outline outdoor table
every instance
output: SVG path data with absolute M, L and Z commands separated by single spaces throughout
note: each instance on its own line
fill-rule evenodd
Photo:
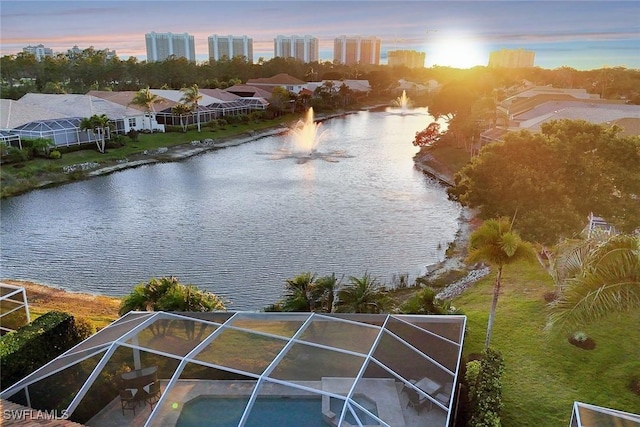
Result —
M 414 385 L 426 393 L 432 395 L 439 390 L 443 386 L 437 382 L 426 377 L 425 377 L 415 383 Z

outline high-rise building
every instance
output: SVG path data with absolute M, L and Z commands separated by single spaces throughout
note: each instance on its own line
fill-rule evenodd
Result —
M 183 57 L 190 61 L 196 61 L 194 36 L 185 33 L 181 34 L 165 33 L 158 33 L 152 32 L 145 34 L 147 55 L 147 62 L 154 62 L 163 61 L 173 55 L 178 58 Z
M 285 36 L 279 35 L 274 40 L 274 56 L 287 58 L 291 57 L 306 63 L 318 61 L 319 57 L 319 44 L 318 39 L 310 35 L 300 36 Z
M 212 35 L 208 37 L 209 61 L 216 61 L 226 57 L 227 59 L 231 59 L 234 57 L 245 57 L 249 63 L 253 63 L 253 39 L 246 36 L 234 36 L 230 35 L 226 36 Z
M 28 46 L 23 48 L 23 52 L 33 54 L 36 58 L 37 61 L 42 61 L 46 57 L 53 57 L 53 52 L 51 48 L 47 48 L 42 44 L 35 46 Z
M 494 51 L 490 52 L 489 61 L 488 66 L 492 68 L 519 68 L 532 67 L 534 66 L 535 52 L 531 51 L 526 51 L 522 48 L 518 49 L 504 49 L 504 48 L 499 51 Z
M 350 37 L 343 35 L 334 40 L 334 61 L 347 65 L 360 64 L 372 64 L 379 65 L 380 61 L 380 39 L 374 36 L 370 37 L 352 36 Z
M 396 50 L 387 52 L 388 58 L 388 66 L 405 66 L 412 69 L 419 68 L 424 68 L 426 53 L 413 50 Z

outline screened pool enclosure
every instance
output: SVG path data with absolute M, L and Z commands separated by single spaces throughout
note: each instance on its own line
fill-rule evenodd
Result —
M 608 408 L 601 407 L 580 402 L 574 402 L 573 410 L 570 427 L 640 427 L 640 415 L 633 414 Z
M 94 427 L 132 425 L 161 426 L 358 426 L 447 426 L 451 417 L 466 320 L 465 316 L 443 316 L 232 312 L 199 313 L 131 312 L 1 393 L 0 398 L 37 409 L 67 411 L 71 420 Z

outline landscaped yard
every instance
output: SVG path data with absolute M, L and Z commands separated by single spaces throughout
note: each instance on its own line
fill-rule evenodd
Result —
M 503 379 L 503 398 L 502 425 L 506 427 L 539 426 L 569 426 L 573 401 L 579 401 L 633 413 L 640 413 L 640 397 L 628 389 L 632 376 L 640 376 L 640 316 L 639 312 L 622 315 L 613 314 L 604 321 L 585 326 L 581 330 L 596 341 L 596 349 L 583 350 L 568 343 L 566 334 L 549 334 L 543 331 L 546 319 L 543 293 L 553 289 L 553 282 L 540 265 L 523 263 L 505 267 L 502 280 L 503 286 L 497 310 L 491 344 L 504 355 L 505 373 Z M 453 301 L 455 306 L 461 308 L 468 317 L 468 332 L 465 339 L 464 354 L 479 353 L 483 348 L 495 274 L 491 274 Z

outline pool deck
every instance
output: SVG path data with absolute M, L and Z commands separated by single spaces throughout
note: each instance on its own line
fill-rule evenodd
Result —
M 361 394 L 377 404 L 378 417 L 393 427 L 417 427 L 426 425 L 445 426 L 446 412 L 434 406 L 432 410 L 424 410 L 419 413 L 408 406 L 408 396 L 401 392 L 402 384 L 392 379 L 364 379 L 359 382 L 355 394 Z M 184 403 L 203 395 L 225 397 L 249 397 L 255 388 L 256 381 L 221 381 L 199 380 L 181 380 L 174 385 L 170 394 L 163 397 L 163 404 L 157 408 L 153 426 L 175 426 Z M 136 408 L 135 417 L 132 410 L 127 410 L 122 414 L 119 398 L 116 398 L 86 424 L 92 427 L 144 426 L 151 412 L 150 405 L 141 405 Z M 323 381 L 300 381 L 296 383 L 302 386 L 344 396 L 348 393 L 353 383 L 353 379 L 345 378 L 323 378 Z M 260 390 L 260 396 L 315 397 L 320 395 L 304 390 L 264 381 Z M 332 414 L 329 410 L 329 396 L 323 396 L 323 407 L 324 419 L 330 425 L 338 422 L 339 413 L 336 418 L 326 417 Z M 163 393 L 167 381 L 161 381 Z

